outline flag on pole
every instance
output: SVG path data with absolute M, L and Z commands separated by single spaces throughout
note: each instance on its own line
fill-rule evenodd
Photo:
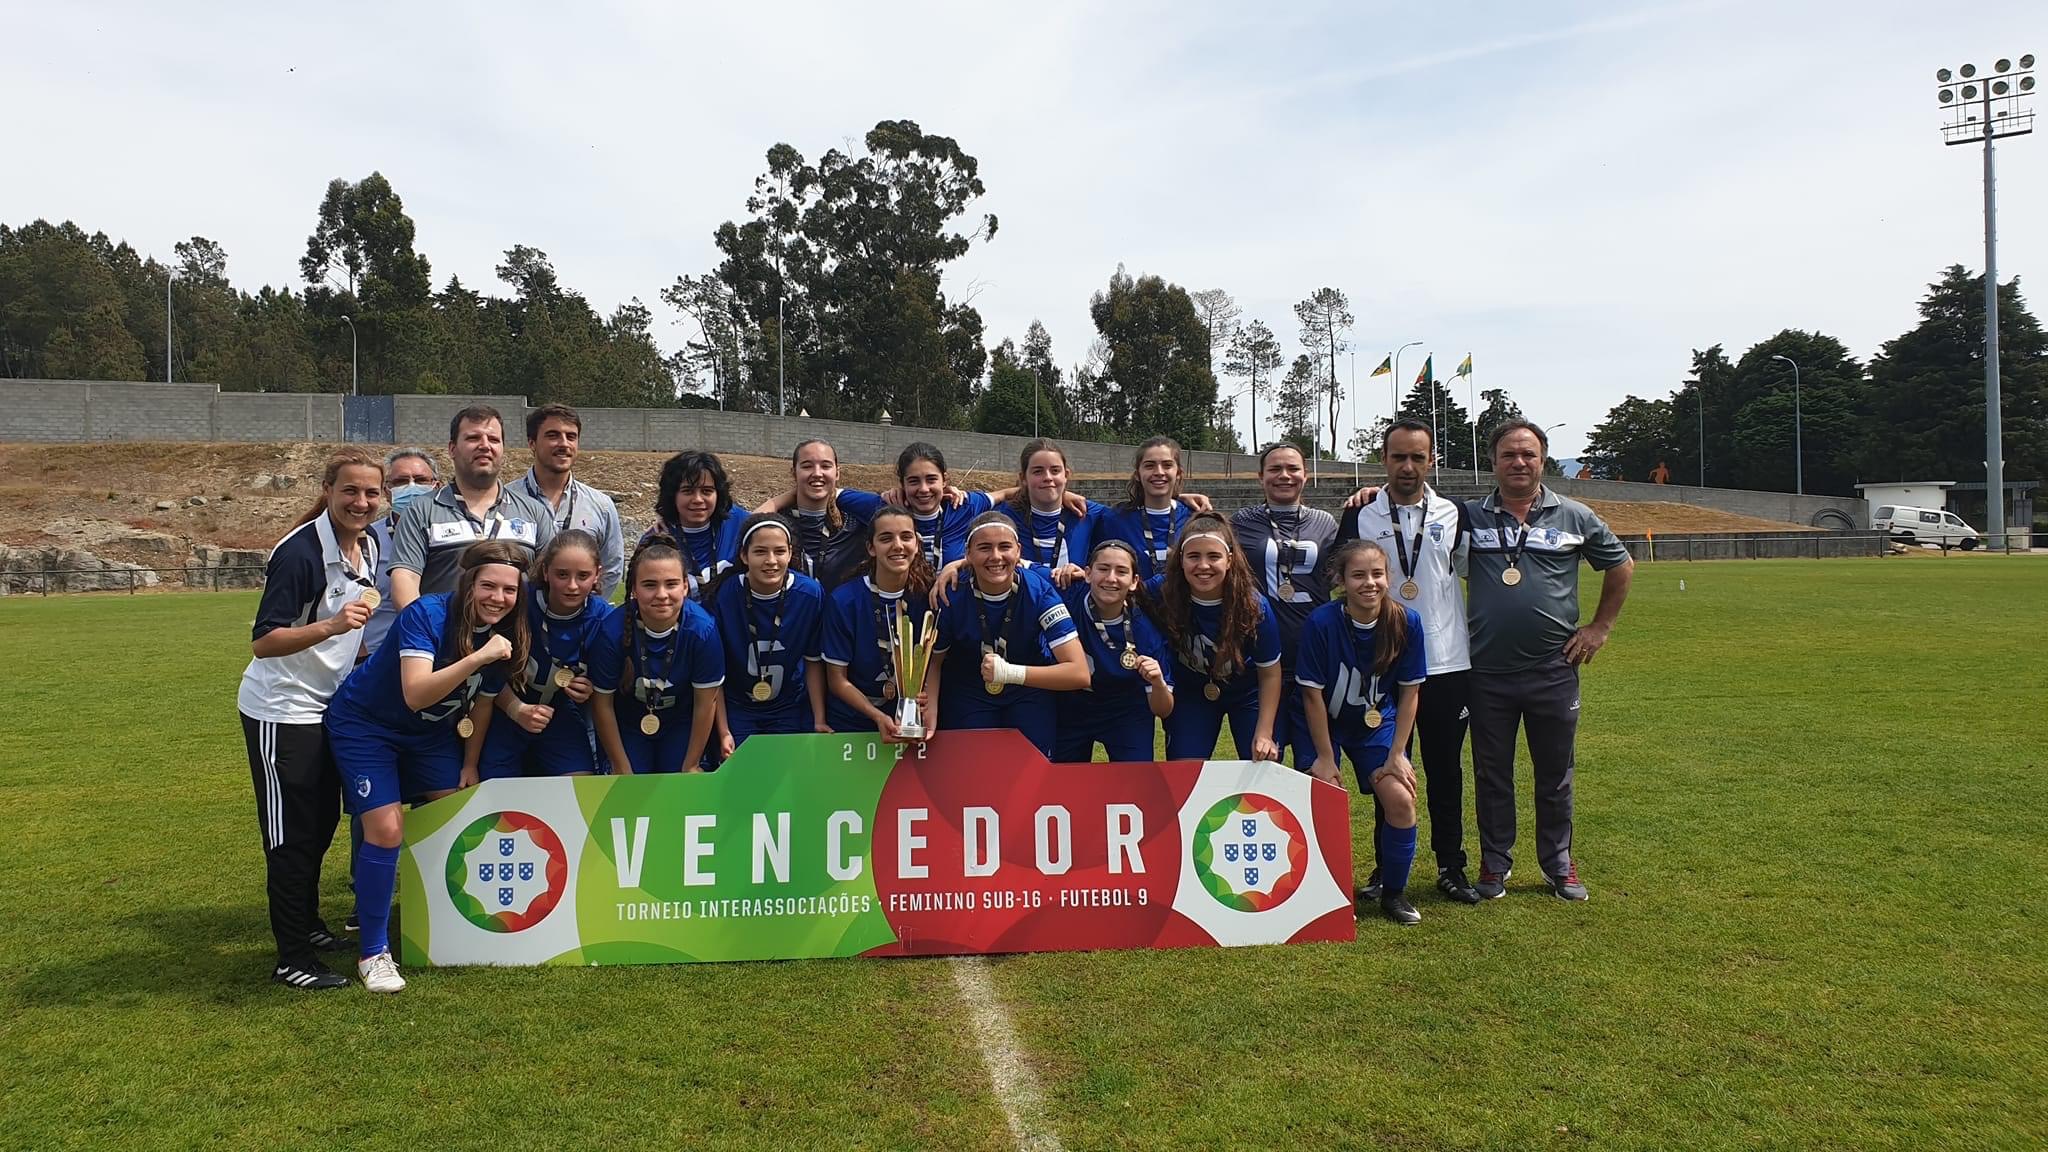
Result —
M 1423 386 L 1433 383 L 1433 354 L 1425 358 L 1425 363 L 1413 383 L 1417 386 Z
M 1370 377 L 1375 377 L 1392 374 L 1392 356 L 1388 355 L 1379 366 L 1370 373 Z
M 1469 352 L 1453 375 L 1456 377 L 1467 377 L 1471 375 L 1472 371 L 1472 358 Z

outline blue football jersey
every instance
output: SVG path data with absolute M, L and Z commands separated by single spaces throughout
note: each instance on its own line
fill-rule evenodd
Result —
M 460 660 L 448 624 L 454 593 L 422 595 L 399 614 L 387 638 L 371 658 L 355 668 L 337 692 L 328 709 L 358 723 L 366 722 L 405 734 L 422 735 L 445 729 L 451 731 L 479 696 L 493 695 L 503 687 L 509 668 L 502 660 L 471 674 L 452 693 L 424 709 L 414 710 L 406 706 L 400 675 L 401 658 L 430 659 L 436 671 Z M 472 636 L 472 651 L 488 639 L 488 628 Z
M 1063 598 L 1072 618 L 1091 671 L 1090 689 L 1103 703 L 1141 701 L 1148 687 L 1137 670 L 1122 667 L 1122 658 L 1127 648 L 1142 656 L 1158 660 L 1169 687 L 1173 682 L 1171 653 L 1165 639 L 1151 619 L 1128 603 L 1119 617 L 1112 620 L 1098 619 L 1087 584 L 1077 580 L 1065 592 Z
M 1106 510 L 1092 530 L 1092 545 L 1108 539 L 1121 539 L 1138 551 L 1137 570 L 1140 580 L 1148 580 L 1163 573 L 1172 543 L 1192 513 L 1187 506 L 1176 501 L 1166 511 L 1156 512 L 1141 507 L 1120 507 Z
M 1084 515 L 1063 507 L 1058 513 L 1044 513 L 1027 506 L 1023 512 L 1014 502 L 996 506 L 1018 527 L 1022 557 L 1033 565 L 1055 567 L 1067 564 L 1086 565 L 1094 537 L 1093 528 L 1110 509 L 1091 500 Z
M 957 647 L 958 654 L 947 659 L 942 676 L 947 687 L 982 685 L 980 668 L 984 645 L 990 646 L 1011 663 L 1036 666 L 1053 664 L 1052 647 L 1076 638 L 1075 622 L 1050 578 L 1035 569 L 1017 569 L 1012 590 L 995 598 L 984 597 L 965 578 L 937 619 L 939 632 L 935 650 L 951 653 Z
M 764 597 L 751 591 L 743 575 L 735 573 L 717 591 L 714 617 L 727 671 L 723 692 L 728 711 L 744 711 L 764 718 L 809 717 L 809 700 L 805 661 L 822 659 L 823 593 L 817 581 L 795 572 L 788 575 L 780 594 Z M 771 697 L 764 702 L 753 699 L 756 684 L 767 684 Z
M 612 614 L 590 654 L 590 678 L 597 691 L 614 694 L 616 715 L 622 728 L 651 710 L 666 720 L 688 724 L 693 689 L 719 687 L 725 678 L 723 655 L 713 619 L 696 601 L 686 601 L 676 626 L 657 634 L 640 625 L 635 613 L 624 609 Z
M 1259 614 L 1253 635 L 1239 639 L 1239 660 L 1229 676 L 1219 680 L 1223 690 L 1218 706 L 1229 707 L 1257 697 L 1257 675 L 1253 668 L 1269 666 L 1281 660 L 1281 637 L 1275 615 L 1263 594 L 1253 593 Z M 1182 694 L 1207 684 L 1222 624 L 1222 603 L 1207 604 L 1191 598 L 1189 605 L 1192 626 L 1184 649 L 1173 651 L 1173 680 Z M 1146 587 L 1154 604 L 1159 604 L 1164 582 L 1163 574 L 1147 581 Z
M 1404 607 L 1407 625 L 1405 642 L 1387 677 L 1373 673 L 1377 639 L 1375 625 L 1359 625 L 1348 616 L 1341 600 L 1320 606 L 1304 624 L 1296 674 L 1297 683 L 1322 691 L 1333 741 L 1336 748 L 1391 747 L 1396 709 L 1395 685 L 1417 685 L 1425 679 L 1427 669 L 1424 635 L 1419 614 Z M 1382 723 L 1369 728 L 1364 719 L 1368 711 L 1379 712 Z
M 567 668 L 572 676 L 590 674 L 590 654 L 616 608 L 594 595 L 588 596 L 581 612 L 572 617 L 557 617 L 545 608 L 545 592 L 537 589 L 531 592 L 528 607 L 528 626 L 531 639 L 525 688 L 520 697 L 528 703 L 546 703 L 555 709 L 558 719 L 565 714 L 581 724 L 582 708 L 552 684 L 557 668 Z

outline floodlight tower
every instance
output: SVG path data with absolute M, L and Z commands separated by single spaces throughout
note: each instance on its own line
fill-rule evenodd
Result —
M 1937 71 L 1938 101 L 1951 117 L 1941 128 L 1947 146 L 1982 141 L 1984 177 L 1986 410 L 1986 533 L 1996 543 L 2005 534 L 2002 456 L 2001 393 L 1998 343 L 1994 139 L 2031 133 L 2033 113 L 2028 105 L 2035 86 L 2033 54 L 2024 54 L 2017 60 L 1997 58 L 1992 77 L 1979 79 L 1976 65 L 1965 63 L 1954 71 L 1944 67 Z

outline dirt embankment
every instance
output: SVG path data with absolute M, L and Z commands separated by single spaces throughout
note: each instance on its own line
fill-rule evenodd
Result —
M 0 544 L 32 547 L 86 549 L 103 558 L 159 567 L 184 563 L 179 555 L 201 544 L 231 549 L 268 548 L 318 497 L 320 471 L 331 446 L 322 444 L 120 443 L 76 445 L 0 444 Z M 1594 502 L 1593 507 L 1619 532 L 1804 532 L 1812 529 L 1679 504 Z M 651 517 L 664 453 L 590 452 L 579 462 L 578 477 L 613 495 L 626 519 L 642 524 Z M 765 457 L 724 456 L 738 502 L 747 507 L 785 488 L 790 481 L 787 461 Z M 849 486 L 880 490 L 893 485 L 893 470 L 883 465 L 847 465 L 842 476 Z M 994 488 L 1013 482 L 1007 473 L 956 472 L 954 481 L 969 488 Z M 508 450 L 504 474 L 516 478 L 529 464 L 522 447 Z

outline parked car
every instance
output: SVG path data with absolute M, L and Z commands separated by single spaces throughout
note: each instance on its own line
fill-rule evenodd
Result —
M 1872 527 L 1899 543 L 1959 548 L 1969 550 L 1979 546 L 1980 534 L 1958 516 L 1945 510 L 1898 506 L 1880 506 L 1873 511 Z

